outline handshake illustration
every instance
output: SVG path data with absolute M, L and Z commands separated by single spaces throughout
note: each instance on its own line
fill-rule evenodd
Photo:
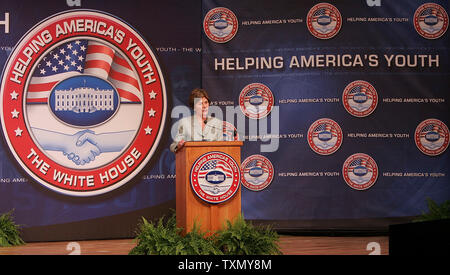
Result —
M 83 165 L 95 160 L 95 157 L 102 153 L 111 152 L 119 152 L 126 146 L 133 137 L 135 131 L 129 131 L 113 132 L 97 134 L 93 131 L 88 129 L 78 131 L 77 133 L 71 135 L 47 130 L 36 128 L 32 128 L 33 133 L 43 150 L 60 151 L 70 160 L 77 165 Z

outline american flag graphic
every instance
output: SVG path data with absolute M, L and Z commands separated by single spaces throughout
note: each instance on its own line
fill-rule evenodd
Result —
M 218 13 L 214 13 L 210 18 L 209 23 L 210 26 L 213 26 L 215 22 L 219 20 L 223 20 L 227 22 L 229 25 L 233 25 L 233 23 L 232 18 L 225 13 L 223 12 L 216 12 Z
M 373 99 L 373 97 L 370 92 L 369 94 L 367 91 L 368 89 L 366 87 L 360 86 L 359 85 L 354 87 L 349 91 L 348 95 L 360 94 L 359 93 L 366 95 L 368 99 Z
M 264 165 L 263 161 L 255 159 L 251 161 L 244 167 L 244 173 L 248 173 L 251 169 L 257 167 L 255 168 L 260 168 L 262 169 L 264 173 L 269 173 L 269 170 L 267 166 L 265 165 Z
M 444 136 L 445 136 L 445 132 L 443 128 L 436 124 L 428 124 L 421 130 L 420 135 L 421 138 L 425 137 L 429 132 L 433 132 L 438 133 L 441 137 Z
M 319 9 L 313 13 L 313 21 L 317 21 L 319 17 L 323 16 L 327 16 L 331 18 L 334 21 L 338 20 L 337 19 L 337 17 L 335 13 L 334 13 L 329 9 L 323 8 L 321 8 Z
M 232 177 L 233 172 L 230 168 L 226 167 L 228 166 L 224 161 L 218 160 L 211 160 L 209 161 L 203 165 L 198 174 L 199 179 L 200 178 L 204 178 L 208 172 L 210 172 L 212 170 L 219 170 L 225 173 L 226 177 Z
M 26 104 L 43 104 L 47 103 L 48 98 L 53 87 L 59 82 L 73 76 L 85 74 L 93 75 L 102 79 L 107 80 L 113 84 L 118 92 L 120 97 L 121 103 L 142 103 L 142 97 L 137 76 L 128 62 L 122 55 L 111 48 L 99 42 L 87 40 L 78 40 L 65 43 L 55 48 L 42 58 L 32 76 L 28 89 Z
M 372 172 L 373 170 L 368 164 L 367 160 L 363 158 L 358 158 L 354 160 L 349 164 L 349 171 L 351 172 L 357 167 L 361 166 L 367 168 L 369 172 Z
M 338 131 L 330 124 L 326 123 L 322 123 L 320 124 L 314 128 L 313 132 L 313 136 L 316 137 L 322 132 L 325 131 L 332 133 L 333 136 L 338 136 Z
M 252 89 L 245 94 L 245 99 L 244 97 L 245 102 L 247 102 L 254 96 L 260 96 L 266 101 L 270 100 L 269 99 L 269 96 L 261 90 L 260 90 L 256 88 Z
M 424 21 L 426 17 L 431 16 L 429 15 L 437 17 L 439 21 L 444 21 L 444 15 L 437 9 L 432 8 L 428 8 L 424 10 L 419 14 L 419 21 L 423 22 Z

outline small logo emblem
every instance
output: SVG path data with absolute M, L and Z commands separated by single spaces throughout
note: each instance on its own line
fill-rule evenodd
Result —
M 273 179 L 274 175 L 274 169 L 272 163 L 265 157 L 261 155 L 251 155 L 244 160 L 241 166 L 242 182 L 243 186 L 252 191 L 260 191 L 268 187 L 271 183 Z
M 340 147 L 342 143 L 343 137 L 342 131 L 339 125 L 334 121 L 330 119 L 326 118 L 321 119 L 317 120 L 309 127 L 308 134 L 308 142 L 311 149 L 315 152 L 321 155 L 328 155 L 332 154 L 337 151 Z
M 241 92 L 239 98 L 239 102 L 240 108 L 244 115 L 252 119 L 260 119 L 266 117 L 271 111 L 273 107 L 274 103 L 274 99 L 273 95 L 271 91 L 268 87 L 263 84 L 259 83 L 253 83 L 244 87 Z
M 195 194 L 201 199 L 209 203 L 215 204 L 224 202 L 233 197 L 236 192 L 239 188 L 241 178 L 239 167 L 235 160 L 230 156 L 222 152 L 209 152 L 199 157 L 194 163 L 191 169 L 190 178 L 191 187 Z
M 427 39 L 436 39 L 442 36 L 446 31 L 448 27 L 448 15 L 444 8 L 438 4 L 432 3 L 425 3 L 416 10 L 414 14 L 414 27 L 417 32 L 423 37 Z
M 230 10 L 226 8 L 222 7 L 218 7 L 210 10 L 204 18 L 203 24 L 203 28 L 206 35 L 209 39 L 217 43 L 225 43 L 231 40 L 236 35 L 238 28 L 238 22 L 237 18 L 234 13 Z
M 329 39 L 335 36 L 339 31 L 342 25 L 342 18 L 340 13 L 338 9 L 334 6 L 330 4 L 326 3 L 319 3 L 312 7 L 309 11 L 307 15 L 307 27 L 311 34 L 317 38 L 322 39 Z
M 415 131 L 415 141 L 416 145 L 421 152 L 427 155 L 432 156 L 436 156 L 442 153 L 447 149 L 449 142 L 449 130 L 447 126 L 441 121 L 437 119 L 426 119 L 420 123 L 417 127 Z
M 356 80 L 347 85 L 343 92 L 342 99 L 343 104 L 347 112 L 356 117 L 365 117 L 371 114 L 375 109 L 377 105 L 378 101 L 378 95 L 374 87 L 369 83 L 365 81 L 361 80 Z
M 373 186 L 378 176 L 378 168 L 376 163 L 369 155 L 362 153 L 356 153 L 347 158 L 343 165 L 343 169 L 342 171 L 345 182 L 352 188 L 356 190 L 365 190 Z

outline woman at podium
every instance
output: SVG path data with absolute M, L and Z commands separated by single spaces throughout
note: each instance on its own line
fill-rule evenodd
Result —
M 218 141 L 223 140 L 223 121 L 214 117 L 208 116 L 209 108 L 211 101 L 206 91 L 207 90 L 197 88 L 191 91 L 189 98 L 189 106 L 194 110 L 194 114 L 191 116 L 183 118 L 178 121 L 178 130 L 173 142 L 170 146 L 170 150 L 175 153 L 184 146 L 185 141 Z

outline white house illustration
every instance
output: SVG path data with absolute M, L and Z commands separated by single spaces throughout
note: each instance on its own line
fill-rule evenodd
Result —
M 114 110 L 114 91 L 111 89 L 97 89 L 86 87 L 80 87 L 74 89 L 70 88 L 69 90 L 55 90 L 55 111 L 72 111 L 76 113 L 91 113 L 102 110 Z

